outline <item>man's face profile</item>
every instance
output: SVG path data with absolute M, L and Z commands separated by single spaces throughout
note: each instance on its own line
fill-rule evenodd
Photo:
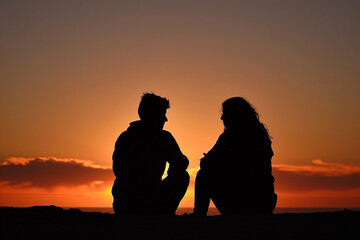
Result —
M 166 116 L 166 114 L 167 110 L 162 110 L 164 111 L 160 111 L 158 117 L 157 115 L 156 120 L 153 124 L 157 126 L 153 126 L 160 130 L 162 130 L 164 126 L 165 122 L 169 121 L 168 120 Z
M 165 98 L 163 98 L 152 93 L 145 93 L 142 97 L 141 101 L 139 105 L 138 113 L 141 120 L 144 123 L 147 128 L 153 130 L 157 131 L 161 131 L 163 128 L 166 121 L 168 121 L 167 117 L 166 116 L 167 109 L 170 107 L 169 102 L 170 101 Z
M 167 109 L 164 110 L 160 110 L 152 112 L 152 114 L 147 117 L 148 118 L 143 119 L 149 127 L 155 130 L 162 130 L 164 126 L 165 122 L 169 121 L 168 120 L 166 116 Z

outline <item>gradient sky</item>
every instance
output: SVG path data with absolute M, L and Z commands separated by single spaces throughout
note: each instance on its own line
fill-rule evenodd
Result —
M 171 104 L 165 129 L 171 132 L 190 161 L 189 169 L 193 180 L 203 153 L 209 151 L 223 130 L 220 114 L 221 103 L 229 97 L 243 96 L 255 106 L 273 138 L 274 157 L 273 161 L 280 206 L 360 206 L 359 162 L 360 152 L 360 1 L 352 1 L 184 1 L 4 1 L 0 1 L 0 117 L 0 205 L 20 205 L 53 204 L 71 206 L 111 206 L 110 188 L 113 180 L 111 173 L 111 157 L 115 140 L 130 122 L 138 119 L 137 108 L 142 93 L 150 91 L 170 99 Z M 82 171 L 83 181 L 75 179 L 76 173 L 69 170 L 57 171 L 74 180 L 72 185 L 49 173 L 60 164 L 90 171 Z M 192 206 L 192 184 L 181 206 Z M 43 166 L 44 174 L 38 169 L 33 166 Z M 50 187 L 40 182 L 54 182 Z M 36 181 L 35 176 L 43 176 Z

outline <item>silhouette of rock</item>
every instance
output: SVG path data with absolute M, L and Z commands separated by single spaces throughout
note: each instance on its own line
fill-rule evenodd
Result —
M 67 239 L 84 239 L 88 238 L 111 239 L 250 239 L 354 239 L 358 234 L 358 229 L 360 225 L 360 212 L 346 210 L 338 212 L 295 214 L 253 215 L 193 217 L 185 216 L 169 216 L 133 215 L 122 217 L 107 213 L 91 212 L 83 212 L 78 209 L 65 210 L 55 206 L 37 206 L 29 208 L 0 207 L 0 239 Z

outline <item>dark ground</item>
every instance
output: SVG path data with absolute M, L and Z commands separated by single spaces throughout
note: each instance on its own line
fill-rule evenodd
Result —
M 182 216 L 169 217 L 153 216 L 138 216 L 118 217 L 113 214 L 93 212 L 82 212 L 77 209 L 64 210 L 55 206 L 43 206 L 39 207 L 23 208 L 0 207 L 0 239 L 103 239 L 301 239 L 305 240 L 312 239 L 360 239 L 360 211 L 348 211 L 321 213 L 291 214 L 277 214 L 270 216 L 255 215 L 249 216 L 212 216 L 201 218 Z

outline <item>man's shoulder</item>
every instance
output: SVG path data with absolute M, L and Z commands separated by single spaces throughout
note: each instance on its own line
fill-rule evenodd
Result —
M 162 130 L 161 134 L 163 137 L 170 138 L 174 138 L 172 134 L 168 131 L 164 130 Z
M 168 131 L 164 130 L 163 129 L 161 135 L 162 141 L 163 141 L 167 143 L 168 144 L 176 144 L 177 146 L 177 143 L 175 139 L 172 134 Z

